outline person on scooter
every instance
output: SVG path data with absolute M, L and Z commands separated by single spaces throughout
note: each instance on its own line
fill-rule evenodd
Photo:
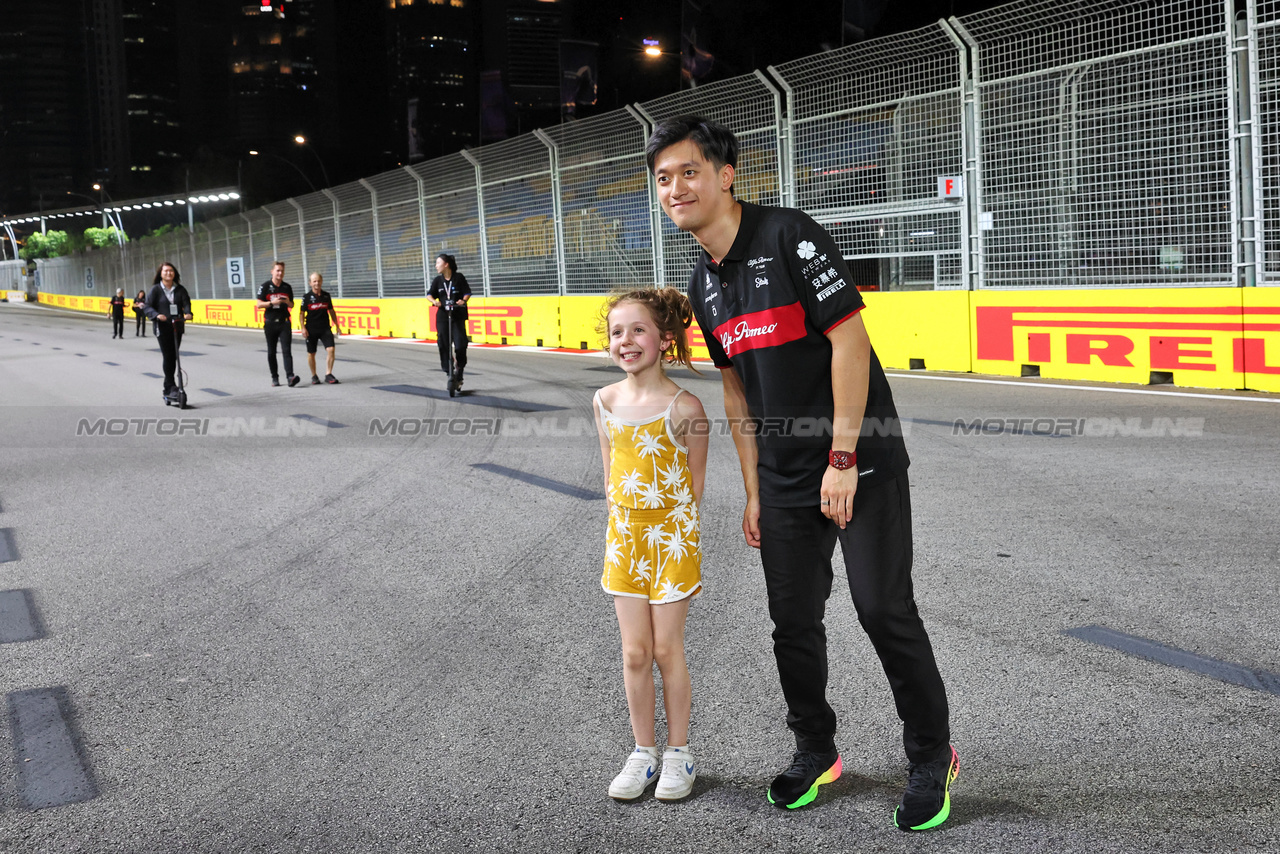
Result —
M 435 266 L 439 274 L 433 279 L 428 292 L 428 299 L 437 307 L 436 322 L 436 331 L 441 361 L 442 371 L 449 374 L 449 360 L 448 343 L 451 337 L 457 364 L 456 375 L 457 386 L 461 386 L 467 359 L 466 351 L 467 345 L 466 322 L 468 318 L 467 303 L 471 296 L 471 289 L 464 276 L 457 272 L 456 259 L 450 254 L 442 253 L 436 257 Z M 453 305 L 452 309 L 446 308 L 446 303 Z
M 193 319 L 190 297 L 180 282 L 180 275 L 175 266 L 168 262 L 163 262 L 157 269 L 152 288 L 146 299 L 144 313 L 153 320 L 154 331 L 161 350 L 164 378 L 164 397 L 167 403 L 178 387 L 175 378 L 178 351 L 184 331 L 184 322 Z

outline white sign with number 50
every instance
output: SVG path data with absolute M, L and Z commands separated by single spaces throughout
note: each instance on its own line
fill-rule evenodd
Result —
M 227 271 L 229 286 L 232 289 L 244 287 L 245 283 L 244 264 L 244 259 L 240 257 L 229 258 L 227 260 Z

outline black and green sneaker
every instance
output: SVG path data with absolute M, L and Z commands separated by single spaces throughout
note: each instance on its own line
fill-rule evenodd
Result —
M 958 777 L 959 769 L 958 755 L 954 748 L 949 746 L 943 757 L 928 763 L 911 763 L 908 768 L 908 783 L 900 804 L 894 812 L 894 823 L 900 829 L 906 831 L 921 831 L 939 827 L 950 815 L 949 785 Z
M 841 758 L 835 749 L 828 752 L 796 751 L 789 768 L 777 777 L 769 787 L 767 795 L 769 802 L 777 806 L 792 809 L 806 805 L 815 799 L 819 786 L 834 781 L 840 777 L 842 770 Z

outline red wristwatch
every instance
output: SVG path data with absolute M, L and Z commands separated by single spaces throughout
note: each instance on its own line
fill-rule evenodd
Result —
M 847 470 L 856 466 L 856 452 L 835 450 L 829 450 L 829 465 L 838 470 Z

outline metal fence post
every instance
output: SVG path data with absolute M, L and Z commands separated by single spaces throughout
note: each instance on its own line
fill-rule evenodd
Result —
M 664 242 L 662 238 L 662 219 L 663 213 L 657 194 L 656 182 L 651 172 L 646 167 L 646 183 L 649 200 L 649 215 L 652 252 L 653 256 L 655 285 L 659 288 L 665 287 L 665 263 Z M 627 111 L 644 127 L 646 139 L 652 134 L 657 122 L 640 104 L 626 106 Z
M 550 167 L 553 214 L 553 229 L 555 244 L 558 294 L 563 296 L 567 293 L 566 272 L 567 260 L 565 246 L 558 150 L 555 142 L 541 129 L 535 129 L 533 134 L 547 147 Z
M 468 150 L 464 149 L 459 153 L 475 167 L 477 205 L 479 225 L 483 282 L 483 295 L 489 297 L 491 289 L 489 266 L 489 257 L 486 220 L 483 192 L 483 176 L 480 161 Z
M 377 193 L 374 187 L 365 179 L 359 179 L 358 183 L 370 193 L 370 199 L 375 259 L 375 272 L 377 284 L 378 298 L 383 298 L 384 294 L 381 249 L 381 237 L 380 233 L 377 203 Z
M 786 109 L 777 108 L 778 120 L 778 130 L 780 201 L 782 207 L 797 207 L 794 182 L 795 167 L 794 156 L 794 144 L 791 121 L 791 105 L 795 97 L 794 89 L 773 65 L 766 68 L 782 88 L 787 98 Z M 775 93 L 775 103 L 780 102 Z
M 320 191 L 330 200 L 333 206 L 334 236 L 334 244 L 337 286 L 337 296 L 341 299 L 343 292 L 341 254 L 341 233 L 340 228 L 339 205 L 337 197 L 326 187 Z
M 248 241 L 249 261 L 249 282 L 252 284 L 258 281 L 256 274 L 254 259 L 253 236 L 253 231 L 252 222 L 244 212 L 238 214 L 244 221 L 246 225 L 246 236 Z
M 194 298 L 200 299 L 199 287 L 200 279 L 198 268 L 198 264 L 195 263 L 196 254 L 194 224 L 188 230 L 189 246 L 193 263 L 191 273 L 193 280 Z
M 294 198 L 290 197 L 286 201 L 295 208 L 298 216 L 298 225 L 300 252 L 304 276 L 308 282 L 310 273 L 308 267 L 305 234 L 305 229 L 303 219 L 303 210 L 301 206 Z
M 427 219 L 425 200 L 425 184 L 422 178 L 407 165 L 402 167 L 415 181 L 417 186 L 418 208 L 418 216 L 420 228 L 420 238 L 422 246 L 422 255 L 424 286 L 424 296 L 428 293 L 432 278 L 428 238 Z
M 959 37 L 968 50 L 961 53 L 963 63 L 967 57 L 968 74 L 963 75 L 964 109 L 962 113 L 965 160 L 966 197 L 968 244 L 966 248 L 968 284 L 969 291 L 984 288 L 984 221 L 982 199 L 981 104 L 979 88 L 980 55 L 978 43 L 957 18 L 952 17 L 946 20 L 951 35 Z

